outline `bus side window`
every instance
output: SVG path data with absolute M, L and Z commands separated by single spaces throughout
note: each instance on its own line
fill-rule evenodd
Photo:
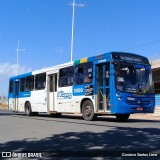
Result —
M 93 78 L 93 64 L 92 62 L 88 62 L 86 63 L 80 64 L 75 67 L 75 76 L 74 83 L 78 85 L 80 84 L 84 84 L 91 83 Z
M 46 73 L 40 73 L 42 74 L 37 74 L 35 77 L 35 88 L 36 90 L 40 90 L 45 89 L 46 85 Z
M 20 81 L 20 92 L 24 92 L 25 90 L 26 83 L 26 79 L 25 78 L 21 78 Z
M 26 89 L 24 90 L 29 91 L 33 91 L 34 87 L 34 76 L 30 76 L 26 77 Z
M 73 66 L 69 67 L 60 69 L 59 74 L 59 87 L 71 86 L 73 83 L 74 68 Z
M 83 64 L 81 64 L 75 67 L 75 84 L 82 84 L 83 82 Z
M 13 80 L 10 80 L 9 87 L 9 93 L 13 93 Z
M 106 86 L 109 86 L 109 82 L 110 72 L 110 67 L 109 63 L 107 64 L 106 65 Z

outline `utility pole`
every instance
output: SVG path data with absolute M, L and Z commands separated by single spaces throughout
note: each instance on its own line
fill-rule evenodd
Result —
M 16 66 L 16 75 L 18 75 L 19 69 L 19 53 L 22 52 L 26 51 L 26 49 L 20 49 L 19 46 L 19 40 L 18 40 L 16 52 L 17 61 Z
M 16 52 L 17 56 L 16 55 L 17 59 L 17 62 L 16 67 L 17 65 L 16 69 L 17 67 L 16 71 L 16 75 L 18 75 L 18 60 L 19 48 L 19 40 L 18 40 Z
M 74 42 L 74 20 L 75 10 L 75 6 L 78 7 L 83 7 L 86 5 L 82 4 L 75 3 L 75 0 L 72 1 L 74 2 L 70 5 L 72 5 L 72 30 L 71 43 L 71 63 L 73 60 L 73 56 Z

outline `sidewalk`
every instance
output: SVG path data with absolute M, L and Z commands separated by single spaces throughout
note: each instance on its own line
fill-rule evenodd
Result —
M 131 114 L 129 118 L 130 119 L 140 119 L 144 120 L 142 119 L 147 120 L 159 120 L 160 122 L 160 115 L 156 115 L 155 113 L 153 114 L 146 114 L 140 113 L 142 114 Z M 76 114 L 66 114 L 68 113 L 64 114 L 65 115 L 69 115 L 78 116 L 82 117 L 82 114 L 74 113 Z M 115 117 L 110 115 L 105 115 L 103 116 L 110 117 Z
M 131 113 L 130 118 L 137 119 L 144 119 L 153 120 L 151 119 L 156 120 L 160 120 L 160 115 L 153 113 L 155 114 L 132 114 Z

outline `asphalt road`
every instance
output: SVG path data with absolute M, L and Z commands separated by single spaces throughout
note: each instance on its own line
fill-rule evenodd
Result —
M 144 158 L 145 159 L 160 159 L 156 154 L 158 153 L 160 157 L 160 120 L 160 119 L 149 118 L 145 117 L 141 118 L 137 118 L 132 116 L 127 122 L 117 122 L 116 117 L 100 117 L 95 121 L 87 121 L 83 120 L 81 116 L 73 115 L 64 115 L 60 118 L 53 118 L 48 114 L 41 114 L 38 116 L 27 117 L 22 113 L 14 113 L 10 111 L 0 110 L 0 153 L 5 152 L 25 153 L 31 152 L 42 153 L 43 157 L 42 159 L 47 158 L 53 159 L 57 157 L 64 159 L 78 158 L 84 159 L 86 155 L 89 159 L 95 159 L 97 158 L 106 159 L 107 156 L 111 156 L 111 159 L 135 159 L 135 153 L 137 158 L 137 153 L 144 154 L 138 156 L 138 159 Z M 155 153 L 155 156 L 149 154 Z M 35 159 L 41 159 L 40 157 Z M 131 156 L 128 154 L 132 154 Z

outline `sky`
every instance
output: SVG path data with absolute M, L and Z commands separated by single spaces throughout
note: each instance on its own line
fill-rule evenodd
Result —
M 72 5 L 71 7 L 72 0 L 0 0 L 0 95 L 8 92 L 8 78 L 16 74 L 16 51 L 18 40 L 20 49 L 22 49 L 19 53 L 19 74 L 60 64 L 70 61 L 72 21 Z M 75 7 L 74 39 L 73 60 L 113 51 L 122 51 L 134 53 L 149 57 L 155 58 L 160 57 L 160 0 L 76 0 L 76 3 L 86 5 L 83 7 Z

